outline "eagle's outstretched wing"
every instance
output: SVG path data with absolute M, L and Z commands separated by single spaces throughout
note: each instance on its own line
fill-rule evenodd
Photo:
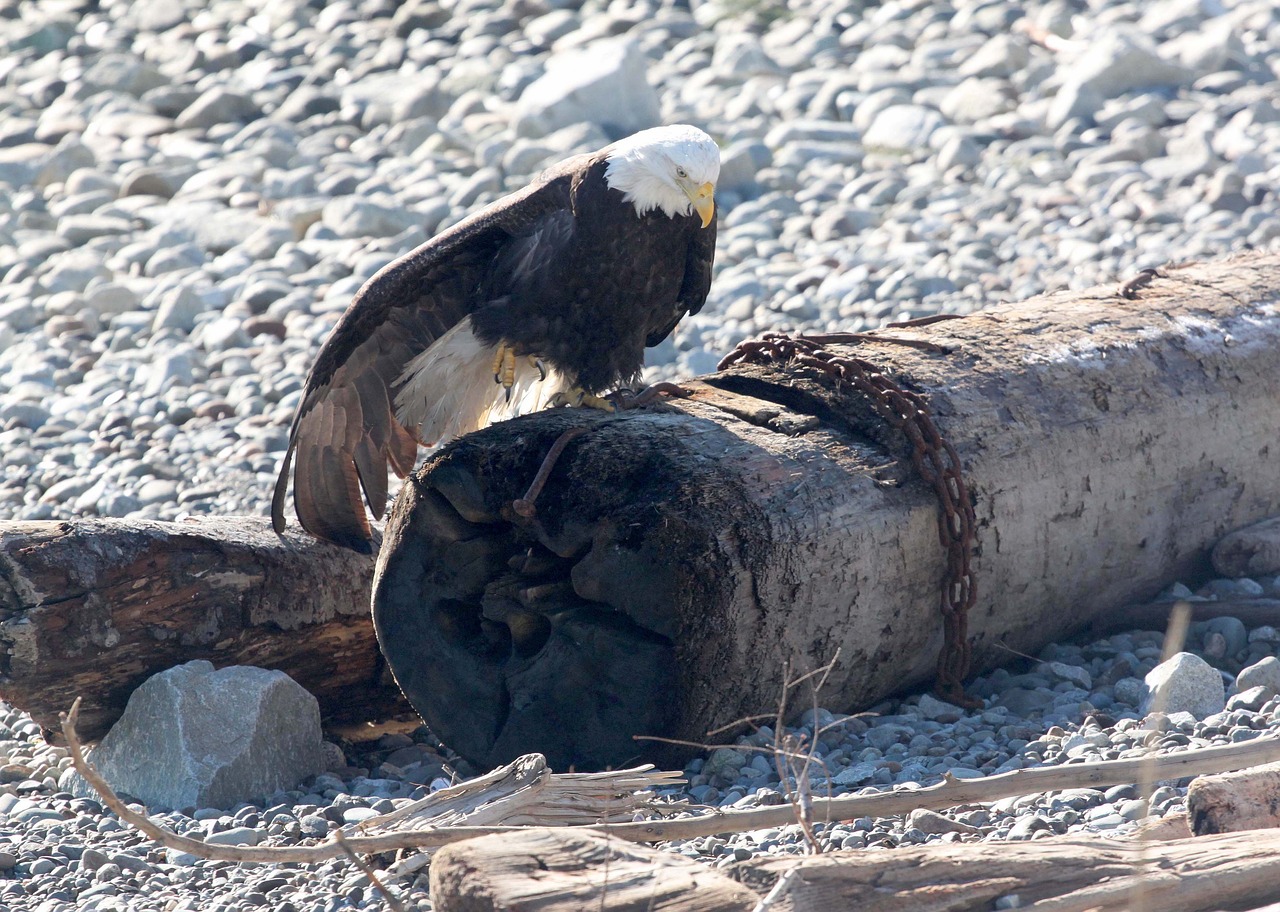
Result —
M 563 162 L 527 188 L 500 199 L 382 269 L 362 287 L 325 342 L 307 378 L 273 496 L 272 517 L 276 532 L 283 532 L 288 476 L 293 466 L 296 513 L 303 527 L 318 537 L 364 551 L 369 550 L 370 527 L 361 498 L 361 487 L 374 518 L 381 518 L 386 505 L 388 465 L 403 478 L 416 461 L 417 439 L 396 419 L 395 386 L 408 364 L 481 304 L 476 295 L 495 259 L 513 243 L 527 243 L 539 234 L 539 224 L 570 208 L 570 183 L 588 155 Z

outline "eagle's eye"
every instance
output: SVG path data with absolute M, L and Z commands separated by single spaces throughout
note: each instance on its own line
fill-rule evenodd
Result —
M 677 166 L 676 170 L 676 174 L 678 178 L 684 179 L 688 177 L 686 170 L 682 166 Z

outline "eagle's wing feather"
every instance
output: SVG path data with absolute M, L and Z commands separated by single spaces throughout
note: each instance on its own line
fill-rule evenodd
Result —
M 483 303 L 478 289 L 493 285 L 488 275 L 496 258 L 509 246 L 536 233 L 542 221 L 569 207 L 569 184 L 588 156 L 566 160 L 533 184 L 486 207 L 384 268 L 364 285 L 325 341 L 309 374 L 291 428 L 288 447 L 273 494 L 272 517 L 276 532 L 283 532 L 288 477 L 293 466 L 295 510 L 303 527 L 320 537 L 366 551 L 371 530 L 361 498 L 361 488 L 375 517 L 380 518 L 385 510 L 388 465 L 403 477 L 416 461 L 417 441 L 396 417 L 394 388 L 409 362 Z
M 685 271 L 675 310 L 651 328 L 646 338 L 646 347 L 653 347 L 664 341 L 686 314 L 697 314 L 701 309 L 709 292 L 712 280 L 716 238 L 717 220 L 713 217 L 711 224 L 695 232 L 686 258 Z

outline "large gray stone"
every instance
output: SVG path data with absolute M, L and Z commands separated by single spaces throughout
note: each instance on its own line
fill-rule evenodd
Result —
M 592 44 L 553 55 L 548 61 L 545 73 L 524 90 L 516 104 L 516 130 L 518 135 L 528 137 L 543 136 L 556 130 L 584 121 L 601 125 L 610 135 L 619 136 L 657 125 L 660 121 L 659 97 L 647 79 L 645 58 L 635 44 L 625 39 L 603 39 Z
M 431 71 L 425 71 L 409 77 L 399 72 L 381 73 L 368 76 L 344 87 L 340 97 L 341 107 L 359 113 L 362 123 L 367 127 L 377 124 L 393 124 L 424 117 L 438 120 L 446 113 L 455 99 L 441 87 L 438 75 Z
M 247 122 L 259 116 L 261 112 L 250 96 L 229 90 L 221 86 L 213 86 L 202 94 L 176 117 L 175 124 L 179 129 L 205 129 L 218 124 L 236 122 Z
M 1267 656 L 1254 664 L 1246 667 L 1238 674 L 1236 681 L 1236 687 L 1239 692 L 1243 692 L 1251 688 L 1260 686 L 1266 688 L 1269 692 L 1269 696 L 1280 694 L 1280 660 L 1273 656 Z
M 1225 685 L 1219 672 L 1198 656 L 1183 652 L 1158 665 L 1144 677 L 1149 693 L 1141 708 L 1144 713 L 1159 711 L 1169 714 L 1187 712 L 1199 719 L 1222 711 L 1225 706 Z
M 362 196 L 351 195 L 335 198 L 323 207 L 323 221 L 341 238 L 386 237 L 393 236 L 418 223 L 419 219 L 412 211 L 398 205 L 391 198 L 369 199 Z
M 1063 61 L 1059 68 L 1065 68 L 1066 76 L 1063 84 L 1073 84 L 1094 93 L 1102 98 L 1112 98 L 1132 90 L 1179 86 L 1190 82 L 1193 76 L 1190 70 L 1159 55 L 1154 46 L 1145 36 L 1131 32 L 1107 32 L 1103 31 L 1077 58 Z
M 895 150 L 917 150 L 927 147 L 932 136 L 945 122 L 941 114 L 935 110 L 920 105 L 894 104 L 877 113 L 866 132 L 863 140 L 865 147 Z
M 196 807 L 226 808 L 288 788 L 325 770 L 317 700 L 283 672 L 238 665 L 217 670 L 208 661 L 196 660 L 152 676 L 132 694 L 124 713 L 90 756 L 94 765 L 113 788 L 149 805 L 177 808 Z M 72 792 L 91 798 L 87 783 L 76 775 L 70 783 Z

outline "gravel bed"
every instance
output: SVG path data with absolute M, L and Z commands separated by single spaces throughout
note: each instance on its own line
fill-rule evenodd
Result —
M 737 341 L 765 330 L 853 329 L 1127 278 L 1142 267 L 1275 245 L 1280 236 L 1279 10 L 1271 0 L 1046 0 L 1039 2 L 756 0 L 533 0 L 102 2 L 0 0 L 0 519 L 97 516 L 173 519 L 195 514 L 264 513 L 302 381 L 317 347 L 358 286 L 385 263 L 568 153 L 603 146 L 615 127 L 686 121 L 705 127 L 723 146 L 717 276 L 705 309 L 649 354 L 649 379 L 705 373 Z M 1245 688 L 1222 713 L 1144 715 L 1145 676 L 1160 657 L 1161 634 L 1134 631 L 1094 643 L 1056 645 L 976 682 L 987 707 L 965 715 L 921 697 L 883 704 L 874 716 L 844 719 L 819 711 L 820 787 L 838 793 L 1077 760 L 1242 740 L 1277 727 L 1277 698 Z M 7 709 L 0 722 L 0 909 L 376 909 L 382 902 L 344 860 L 310 869 L 211 864 L 157 850 L 91 802 L 58 791 L 65 755 L 43 744 L 31 719 Z M 442 759 L 423 731 L 347 758 L 353 765 L 251 808 L 160 813 L 177 830 L 288 844 L 423 793 L 442 775 Z M 858 821 L 822 829 L 825 846 L 876 847 L 941 840 L 1040 838 L 1055 832 L 1126 833 L 1145 815 L 1180 813 L 1184 791 L 1173 782 L 1144 797 L 1129 787 L 1026 797 L 959 814 Z M 683 797 L 720 807 L 779 802 L 766 731 L 692 763 Z M 1223 623 L 1193 630 L 1192 646 L 1228 678 L 1276 653 L 1276 631 Z M 802 847 L 794 827 L 674 846 L 713 862 Z M 1217 581 L 1214 591 L 1276 595 L 1274 581 Z M 401 885 L 420 908 L 428 907 L 422 876 Z

